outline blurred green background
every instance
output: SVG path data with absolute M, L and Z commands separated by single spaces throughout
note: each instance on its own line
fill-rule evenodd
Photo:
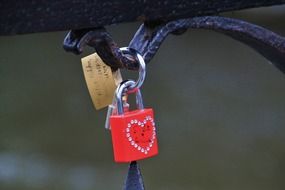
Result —
M 246 46 L 228 37 L 211 31 L 199 30 L 190 30 L 181 36 L 169 36 L 155 57 L 148 66 L 147 78 L 142 90 L 145 104 L 155 109 L 160 149 L 160 155 L 140 162 L 145 181 L 146 189 L 165 190 L 170 189 L 183 190 L 187 189 L 196 190 L 285 190 L 285 76 L 261 56 Z M 92 49 L 87 49 L 83 55 L 78 56 L 65 52 L 62 48 L 62 42 L 66 32 L 56 32 L 16 36 L 0 37 L 0 190 L 65 190 L 122 189 L 128 165 L 114 163 L 113 159 L 110 133 L 104 129 L 106 109 L 99 111 L 94 109 L 84 80 L 80 60 L 83 56 L 92 53 Z M 230 12 L 224 15 L 243 19 L 265 27 L 285 36 L 285 6 Z M 140 23 L 130 23 L 107 27 L 120 46 L 126 46 Z M 136 74 L 124 74 L 125 78 Z

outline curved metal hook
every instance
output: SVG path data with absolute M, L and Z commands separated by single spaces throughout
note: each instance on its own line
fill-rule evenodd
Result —
M 197 17 L 186 19 L 182 19 L 174 21 L 169 22 L 164 25 L 158 26 L 154 32 L 148 32 L 154 29 L 142 24 L 139 29 L 130 43 L 129 47 L 136 49 L 142 54 L 144 58 L 146 63 L 148 63 L 156 53 L 164 40 L 169 34 L 174 32 L 178 30 L 191 28 L 196 29 L 207 29 L 222 33 L 231 37 L 251 47 L 262 55 L 274 64 L 278 68 L 285 73 L 285 38 L 280 36 L 277 34 L 262 27 L 243 21 L 236 19 L 222 17 L 216 16 L 205 16 L 201 17 Z
M 66 51 L 78 54 L 82 53 L 85 46 L 92 46 L 106 64 L 107 64 L 114 70 L 125 67 L 131 70 L 137 70 L 139 67 L 139 65 L 135 63 L 138 61 L 135 57 L 128 56 L 124 56 L 118 45 L 114 42 L 110 34 L 105 30 L 107 29 L 103 28 L 97 28 L 77 30 L 73 30 L 69 31 L 65 38 L 63 43 L 63 47 Z
M 264 28 L 241 20 L 216 16 L 204 16 L 202 17 L 197 17 L 172 21 L 165 23 L 157 23 L 153 24 L 147 23 L 141 25 L 129 45 L 129 47 L 137 50 L 143 57 L 146 63 L 148 63 L 156 53 L 164 40 L 170 33 L 179 34 L 185 32 L 188 28 L 199 29 L 207 29 L 222 33 L 231 37 L 251 47 L 270 61 L 285 74 L 285 38 L 271 31 Z M 103 28 L 95 28 L 93 29 L 87 29 L 69 32 L 64 41 L 64 48 L 68 51 L 78 53 L 82 52 L 84 46 L 88 45 L 94 47 L 97 52 L 106 64 L 110 65 L 113 69 L 122 68 L 126 68 L 131 70 L 135 70 L 139 69 L 136 58 L 132 57 L 126 57 L 121 51 L 116 43 L 112 39 L 109 33 Z

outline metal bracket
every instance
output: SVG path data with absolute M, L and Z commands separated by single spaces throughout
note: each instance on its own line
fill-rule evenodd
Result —
M 140 52 L 147 63 L 151 60 L 158 50 L 163 41 L 170 33 L 178 35 L 184 33 L 188 28 L 199 29 L 207 29 L 222 33 L 249 46 L 262 55 L 285 74 L 285 38 L 271 31 L 264 28 L 241 20 L 216 16 L 204 16 L 202 17 L 197 17 L 172 21 L 166 23 L 150 22 L 142 24 L 134 36 L 129 45 L 129 47 L 133 48 Z M 103 28 L 92 28 L 94 29 L 89 29 L 70 31 L 67 35 L 64 41 L 64 49 L 78 54 L 83 51 L 84 46 L 88 45 L 95 48 L 96 51 L 103 60 L 103 61 L 114 69 L 120 68 L 124 68 L 132 70 L 138 70 L 138 65 L 136 59 L 125 55 L 120 51 L 119 47 L 112 39 L 111 35 Z

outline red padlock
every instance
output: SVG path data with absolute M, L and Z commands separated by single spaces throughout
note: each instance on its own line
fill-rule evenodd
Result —
M 154 156 L 158 154 L 158 149 L 156 131 L 153 113 L 153 109 L 144 109 L 141 93 L 139 89 L 136 90 L 136 95 L 137 109 L 124 113 L 124 111 L 122 99 L 122 95 L 131 81 L 128 81 L 123 83 L 118 87 L 116 91 L 117 109 L 117 115 L 112 115 L 110 118 L 111 131 L 113 144 L 114 158 L 116 162 L 129 162 L 143 159 Z

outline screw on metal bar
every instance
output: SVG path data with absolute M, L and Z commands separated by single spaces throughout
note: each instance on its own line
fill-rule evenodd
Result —
M 222 33 L 231 37 L 249 46 L 269 60 L 274 65 L 283 72 L 285 73 L 285 38 L 271 31 L 264 28 L 241 20 L 216 16 L 204 16 L 202 17 L 197 17 L 172 21 L 164 23 L 165 22 L 146 22 L 142 24 L 134 36 L 129 45 L 129 47 L 137 50 L 143 57 L 146 63 L 150 61 L 156 53 L 164 40 L 169 34 L 174 34 L 178 35 L 184 33 L 188 28 L 197 29 L 207 29 Z M 110 65 L 113 69 L 122 68 L 126 68 L 132 70 L 137 70 L 138 68 L 137 60 L 132 57 L 124 55 L 120 50 L 118 46 L 112 39 L 111 35 L 103 28 L 92 28 L 94 29 L 89 29 L 70 31 L 64 41 L 64 48 L 68 51 L 79 53 L 83 51 L 83 47 L 87 45 L 94 47 L 97 52 L 106 64 Z

